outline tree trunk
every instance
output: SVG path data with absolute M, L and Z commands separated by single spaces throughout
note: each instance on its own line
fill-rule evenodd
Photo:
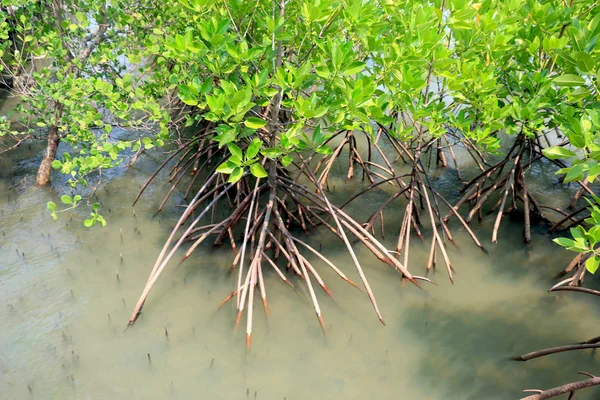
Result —
M 51 172 L 52 168 L 51 164 L 55 157 L 60 139 L 58 132 L 58 126 L 51 126 L 48 131 L 47 148 L 42 160 L 37 174 L 36 183 L 41 186 L 47 185 L 50 181 Z

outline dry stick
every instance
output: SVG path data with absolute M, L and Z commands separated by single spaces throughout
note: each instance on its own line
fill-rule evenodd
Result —
M 260 267 L 261 258 L 263 251 L 272 213 L 274 206 L 276 195 L 276 164 L 272 159 L 270 163 L 269 180 L 269 184 L 271 188 L 267 205 L 264 219 L 253 262 L 254 266 L 250 282 L 249 292 L 248 313 L 246 333 L 246 339 L 247 349 L 249 349 L 251 345 L 252 326 L 253 302 L 257 271 Z M 243 310 L 238 309 L 238 313 Z
M 559 291 L 572 291 L 585 293 L 590 294 L 597 296 L 600 296 L 600 291 L 582 287 L 568 286 L 560 286 L 558 287 L 554 287 L 549 290 L 550 292 Z
M 551 389 L 529 396 L 523 398 L 520 400 L 542 400 L 552 398 L 564 394 L 586 388 L 595 386 L 600 385 L 600 377 L 594 377 L 587 380 L 575 382 L 564 385 Z
M 591 255 L 584 253 L 578 253 L 573 259 L 566 268 L 557 275 L 558 277 L 563 276 L 568 273 L 572 271 L 574 267 L 578 265 L 581 261 L 586 261 L 581 259 L 585 256 L 589 257 Z
M 412 217 L 412 213 L 414 193 L 414 181 L 411 180 L 409 199 L 408 207 L 406 209 L 405 213 L 405 217 L 407 221 L 407 225 L 405 237 L 404 263 L 405 268 L 408 268 L 409 242 L 410 244 L 410 226 L 409 222 Z M 412 173 L 415 173 L 414 169 Z
M 436 256 L 435 258 L 436 252 L 436 237 L 434 234 L 432 237 L 432 241 L 431 245 L 427 264 L 426 269 L 426 274 L 427 274 L 431 271 L 432 267 L 435 267 L 436 263 Z
M 536 351 L 519 356 L 514 357 L 510 358 L 517 361 L 526 361 L 544 356 L 558 353 L 563 352 L 575 350 L 582 350 L 589 349 L 600 348 L 600 343 L 594 343 L 592 344 L 580 344 L 568 345 L 550 348 L 545 349 Z
M 385 155 L 385 154 L 377 143 L 373 143 L 373 144 L 390 171 L 390 175 L 394 175 L 393 170 L 394 172 L 394 168 Z M 397 180 L 396 178 L 396 182 L 400 188 L 403 188 L 407 186 L 403 181 L 398 178 Z
M 269 317 L 270 313 L 267 301 L 266 291 L 263 277 L 262 268 L 260 264 L 259 263 L 258 272 L 259 284 L 259 288 L 261 293 L 261 297 L 263 302 L 263 306 L 267 317 Z M 261 258 L 262 256 L 265 253 L 261 253 Z
M 311 282 L 310 277 L 307 271 L 303 257 L 299 256 L 298 259 L 300 265 L 302 269 L 303 274 L 305 278 L 309 292 L 316 314 L 321 326 L 324 333 L 326 332 L 326 330 L 322 314 Z M 283 221 L 280 220 L 280 229 L 284 230 Z M 291 247 L 289 251 L 292 251 Z M 285 231 L 284 236 L 285 238 Z
M 348 159 L 349 163 L 347 177 L 346 177 L 348 182 L 349 181 L 353 178 L 354 174 L 354 140 L 352 133 L 350 133 L 350 138 L 348 143 L 349 147 L 349 155 Z
M 377 251 L 370 250 L 382 261 L 393 266 L 400 271 L 413 283 L 420 286 L 413 278 L 412 274 L 397 260 L 390 255 L 389 251 L 384 246 L 356 221 L 343 211 L 329 203 L 327 207 L 330 211 L 328 212 L 335 220 L 338 214 L 343 217 L 342 224 L 352 230 L 353 234 L 370 249 L 377 248 Z M 318 205 L 320 204 L 316 201 L 323 202 L 322 198 L 310 191 L 306 188 L 294 182 L 287 180 L 290 184 L 286 185 L 284 189 L 290 189 L 294 190 L 299 194 Z M 313 213 L 311 214 L 322 221 L 324 220 Z M 331 209 L 337 214 L 331 215 Z M 325 206 L 320 208 L 325 211 Z M 341 234 L 337 233 L 341 239 Z
M 377 305 L 377 303 L 369 284 L 352 247 L 333 208 L 327 197 L 323 191 L 321 186 L 310 169 L 306 168 L 312 177 L 313 182 L 317 187 L 330 212 L 336 223 L 338 231 L 340 234 L 351 256 L 359 275 L 376 313 L 380 321 L 385 325 L 385 323 Z
M 217 307 L 217 311 L 219 309 L 238 293 L 238 290 L 236 289 L 229 295 L 223 299 Z
M 562 219 L 556 223 L 550 228 L 550 232 L 553 232 L 565 222 L 570 219 L 577 215 L 583 211 L 587 210 L 588 206 L 579 209 L 567 215 Z
M 462 192 L 466 191 L 469 187 L 482 178 L 489 178 L 495 171 L 504 166 L 505 163 L 509 161 L 508 155 L 507 157 L 498 163 L 482 172 L 473 178 L 463 186 L 460 190 L 460 192 Z
M 219 200 L 234 184 L 231 184 L 221 192 L 219 196 L 212 201 L 193 222 L 188 228 L 161 263 L 157 269 L 153 270 L 154 274 L 152 275 L 135 307 L 129 322 L 130 326 L 134 323 L 140 314 L 141 310 L 150 290 L 164 269 L 171 258 L 189 233 L 211 207 L 213 203 Z
M 199 190 L 195 196 L 191 201 L 185 211 L 182 215 L 173 229 L 170 235 L 162 249 L 157 259 L 149 277 L 147 284 L 149 283 L 153 276 L 156 272 L 167 250 L 175 236 L 175 235 L 180 227 L 191 214 L 198 204 L 198 200 L 201 195 L 208 187 L 217 176 L 217 173 L 213 173 L 205 182 L 203 186 Z
M 250 207 L 248 213 L 247 221 L 244 233 L 244 237 L 241 248 L 240 253 L 241 254 L 240 261 L 240 266 L 238 274 L 238 279 L 237 290 L 238 294 L 237 299 L 237 306 L 239 310 L 241 300 L 240 298 L 241 286 L 242 282 L 241 282 L 243 271 L 244 257 L 246 252 L 246 248 L 249 230 L 252 219 L 252 215 L 257 194 L 259 188 L 259 184 L 260 178 L 258 178 L 255 184 L 255 187 L 253 191 Z
M 404 241 L 404 239 L 403 239 L 409 224 L 407 217 L 406 211 L 405 209 L 405 214 L 404 214 L 399 234 L 396 249 L 397 254 L 398 252 L 398 258 L 402 252 Z
M 446 264 L 447 269 L 451 283 L 453 283 L 452 268 L 446 249 L 445 245 L 441 239 L 438 232 L 437 225 L 435 222 L 432 208 L 426 188 L 421 180 L 421 183 L 423 190 L 422 190 L 427 206 L 430 217 L 432 227 L 434 232 L 434 236 L 436 241 L 439 246 Z
M 431 188 L 433 194 L 435 195 L 447 205 L 451 211 L 457 218 L 474 242 L 484 253 L 488 253 L 484 246 L 480 243 L 476 236 L 469 226 L 463 218 L 451 204 L 439 193 Z
M 312 247 L 303 241 L 293 236 L 292 235 L 291 239 L 300 244 L 306 248 L 318 257 L 337 273 L 342 279 L 356 288 L 362 292 L 362 290 L 339 269 L 333 263 Z
M 343 147 L 349 140 L 347 135 L 334 151 L 330 157 L 325 167 L 318 180 L 321 187 L 326 180 L 327 180 L 329 173 L 334 161 L 339 155 Z M 320 165 L 317 165 L 317 168 L 314 170 L 317 171 Z
M 143 193 L 150 183 L 157 175 L 166 165 L 170 161 L 178 154 L 184 149 L 198 139 L 193 139 L 181 147 L 164 161 L 150 177 L 145 183 L 140 190 L 133 203 L 131 204 L 133 208 Z
M 292 240 L 292 236 L 284 225 L 281 216 L 275 208 L 274 212 L 277 218 L 278 224 L 290 251 L 290 253 L 294 254 L 300 263 L 305 265 L 306 268 L 312 273 L 319 284 L 327 294 L 331 297 L 333 297 L 331 291 L 327 287 L 317 272 L 308 261 L 305 257 L 303 257 L 298 249 Z
M 234 327 L 234 331 L 236 332 L 240 324 L 243 309 L 244 309 L 247 296 L 248 292 L 248 288 L 250 284 L 250 281 L 253 270 L 253 263 L 251 263 L 248 270 L 244 283 L 238 290 L 238 294 L 240 298 L 240 303 L 237 308 L 238 310 Z M 254 291 L 254 287 L 253 287 L 251 291 Z
M 310 262 L 303 256 L 299 253 L 297 255 L 299 260 L 303 263 L 304 263 L 305 267 L 310 271 L 324 291 L 333 299 L 333 295 L 329 288 L 327 287 L 322 279 Z
M 503 196 L 501 205 L 496 218 L 493 230 L 492 239 L 492 243 L 497 243 L 497 236 L 505 205 L 505 204 L 509 191 L 513 184 L 516 169 L 520 159 L 521 155 L 519 154 L 515 159 L 513 167 L 510 172 L 510 175 L 506 184 L 505 191 Z
M 352 225 L 344 220 L 340 220 L 358 239 L 358 240 L 382 262 L 391 266 L 396 270 L 400 271 L 400 268 L 403 268 L 402 264 L 398 261 L 390 256 L 389 253 L 393 253 L 395 251 L 387 250 L 375 239 L 367 232 L 364 236 L 355 228 L 361 229 L 361 233 L 366 231 L 354 220 L 350 219 L 355 224 Z M 311 208 L 306 208 L 309 212 L 336 236 L 341 239 L 341 237 L 337 230 L 328 223 L 320 216 L 314 212 Z M 437 285 L 436 283 L 424 277 L 409 274 L 411 282 L 420 287 L 422 286 L 415 280 L 422 280 Z M 323 213 L 327 213 L 325 209 L 319 206 L 318 210 Z M 303 194 L 301 195 L 314 202 L 315 200 Z M 379 247 L 379 248 L 370 242 L 372 238 Z M 294 195 L 290 192 L 288 192 L 293 199 Z M 287 186 L 282 190 L 290 190 Z M 384 248 L 385 255 L 380 249 Z
M 302 278 L 304 278 L 304 275 L 297 266 L 295 259 L 292 254 L 289 253 L 271 232 L 269 232 L 270 237 L 271 237 L 273 242 L 279 249 L 284 255 L 284 256 L 289 262 L 292 268 L 296 274 Z
M 408 187 L 405 188 L 395 193 L 386 199 L 382 204 L 371 216 L 367 221 L 365 224 L 365 229 L 369 229 L 369 228 L 374 222 L 377 216 L 377 215 L 381 215 L 384 209 L 394 200 L 400 196 L 406 191 L 410 188 Z
M 184 167 L 180 167 L 188 155 L 192 152 L 193 148 L 194 147 L 191 147 L 183 154 L 175 165 L 171 170 L 169 174 L 168 182 L 172 182 L 172 181 L 183 168 Z M 196 152 L 193 157 L 189 157 L 191 158 L 186 161 L 186 163 L 190 161 L 191 160 L 197 159 L 198 155 L 198 152 Z
M 489 190 L 481 195 L 478 190 L 477 196 L 477 200 L 476 204 L 468 214 L 466 220 L 469 224 L 476 212 L 481 211 L 481 208 L 485 202 L 493 192 L 509 178 L 505 177 L 503 179 L 495 181 L 493 185 L 491 186 Z
M 375 181 L 372 176 L 370 169 L 366 167 L 366 163 L 381 168 L 378 164 L 374 163 L 369 160 L 368 161 L 364 161 L 360 155 L 355 144 L 355 147 L 353 148 L 355 156 L 356 156 L 356 160 L 361 166 L 363 170 L 363 176 L 362 180 L 364 181 L 364 176 L 368 176 L 367 177 L 371 183 L 374 183 Z M 369 147 L 370 149 L 370 144 Z
M 218 245 L 222 243 L 226 235 L 229 233 L 232 242 L 232 246 L 235 247 L 235 243 L 233 241 L 233 236 L 230 232 L 232 227 L 236 225 L 241 218 L 244 212 L 247 208 L 246 205 L 256 196 L 246 196 L 242 202 L 237 205 L 234 211 L 231 216 L 231 221 L 228 227 L 228 230 L 221 233 L 215 240 L 214 245 Z M 265 186 L 264 183 L 258 187 L 257 192 L 257 196 Z
M 164 207 L 173 192 L 183 177 L 186 176 L 187 171 L 192 167 L 194 158 L 190 158 L 186 164 L 182 168 L 181 172 L 165 196 L 159 207 L 156 212 L 156 214 L 160 213 Z M 199 154 L 194 157 L 199 158 Z
M 390 176 L 394 176 L 394 174 L 392 170 L 386 168 L 381 165 L 374 162 L 368 161 L 367 160 L 366 164 L 377 168 L 390 175 Z
M 227 228 L 227 232 L 230 240 L 230 244 L 235 255 L 236 254 L 237 256 L 238 252 L 237 247 L 235 243 L 235 239 L 234 239 L 232 230 L 230 225 L 230 227 Z
M 571 202 L 568 208 L 570 210 L 574 208 L 577 202 L 580 198 L 582 195 L 584 191 L 584 186 L 581 186 L 576 193 Z M 587 175 L 583 181 L 583 184 L 586 185 L 590 182 L 589 181 Z
M 250 284 L 248 288 L 248 305 L 247 316 L 246 339 L 246 349 L 249 350 L 251 346 L 251 340 L 253 317 L 253 305 L 255 289 L 257 278 L 257 272 L 259 260 L 260 253 L 257 252 L 256 256 L 250 267 Z M 237 311 L 240 312 L 240 310 Z
M 451 145 L 449 139 L 445 137 L 445 133 L 444 135 L 444 139 L 445 138 L 448 144 L 448 148 L 455 167 L 456 173 L 457 171 L 457 176 L 461 182 L 463 181 L 457 161 L 456 157 L 453 150 L 454 145 Z
M 269 257 L 263 252 L 263 256 L 270 264 L 274 269 L 283 281 L 291 287 L 293 288 L 294 287 L 292 283 L 291 283 L 277 266 L 271 258 Z
M 192 246 L 188 250 L 183 257 L 180 262 L 180 264 L 182 263 L 189 258 L 194 251 L 197 247 L 199 245 L 211 234 L 216 230 L 220 228 L 224 225 L 229 221 L 231 217 L 228 217 L 219 223 L 214 225 L 211 229 L 206 232 L 195 241 Z

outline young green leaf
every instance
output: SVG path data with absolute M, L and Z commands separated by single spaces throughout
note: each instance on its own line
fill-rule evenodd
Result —
M 546 148 L 542 150 L 542 153 L 549 159 L 554 160 L 556 159 L 572 157 L 576 155 L 573 151 L 567 149 L 561 146 L 551 146 L 553 147 Z
M 243 159 L 243 154 L 241 149 L 236 145 L 232 143 L 230 143 L 227 145 L 230 152 L 233 156 L 239 158 L 240 160 Z
M 68 205 L 68 204 L 72 204 L 72 199 L 71 197 L 67 195 L 63 195 L 62 197 L 61 195 L 61 202 Z
M 248 160 L 253 159 L 257 155 L 259 151 L 262 146 L 262 142 L 259 138 L 255 138 L 246 151 L 246 159 Z
M 366 63 L 364 62 L 358 61 L 354 61 L 348 65 L 343 68 L 342 72 L 346 75 L 352 75 L 356 74 L 360 72 L 366 67 Z
M 590 273 L 594 274 L 597 270 L 600 264 L 600 260 L 599 258 L 595 256 L 591 256 L 586 262 L 585 264 L 586 268 Z
M 216 170 L 216 172 L 222 173 L 225 174 L 231 174 L 236 167 L 237 167 L 236 164 L 230 161 L 226 161 L 218 166 Z
M 572 247 L 576 245 L 575 241 L 571 239 L 560 237 L 561 238 L 557 238 L 553 239 L 553 241 L 563 247 Z
M 558 86 L 571 87 L 581 86 L 585 85 L 585 80 L 581 77 L 577 75 L 571 74 L 565 74 L 554 78 L 553 82 Z
M 244 172 L 243 168 L 239 167 L 235 167 L 231 173 L 229 178 L 228 181 L 230 183 L 234 183 L 240 180 L 243 176 Z
M 255 177 L 260 178 L 264 178 L 268 176 L 268 175 L 260 163 L 255 163 L 250 166 L 250 171 Z
M 249 117 L 244 121 L 244 125 L 252 129 L 258 129 L 263 127 L 266 125 L 266 121 L 256 117 Z

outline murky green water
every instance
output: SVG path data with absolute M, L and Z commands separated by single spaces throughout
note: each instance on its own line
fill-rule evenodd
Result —
M 152 185 L 132 213 L 130 205 L 141 185 L 161 160 L 146 157 L 129 169 L 115 170 L 98 194 L 109 223 L 105 228 L 84 229 L 79 209 L 71 219 L 67 213 L 54 223 L 45 209 L 45 202 L 58 199 L 58 194 L 31 185 L 37 164 L 28 158 L 41 152 L 24 148 L 0 161 L 0 399 L 191 399 L 433 399 L 516 399 L 524 388 L 546 388 L 579 379 L 576 371 L 598 372 L 590 351 L 560 354 L 523 363 L 510 362 L 507 357 L 546 347 L 577 342 L 599 335 L 600 318 L 597 301 L 578 294 L 547 294 L 553 275 L 568 262 L 570 254 L 552 245 L 542 226 L 534 229 L 533 244 L 528 248 L 521 243 L 522 226 L 517 223 L 503 225 L 499 245 L 489 245 L 491 219 L 472 225 L 490 250 L 490 257 L 480 252 L 458 228 L 454 232 L 460 247 L 450 250 L 457 275 L 452 287 L 442 267 L 433 277 L 441 286 L 428 286 L 425 292 L 411 285 L 403 288 L 397 274 L 373 258 L 364 248 L 357 249 L 388 326 L 379 324 L 367 299 L 315 260 L 335 296 L 337 304 L 319 291 L 318 295 L 328 330 L 325 338 L 316 320 L 308 293 L 299 281 L 295 292 L 270 273 L 265 276 L 271 316 L 268 320 L 259 304 L 256 308 L 252 351 L 247 355 L 243 330 L 234 334 L 234 304 L 217 311 L 215 306 L 235 287 L 235 279 L 225 273 L 233 261 L 230 252 L 206 246 L 180 267 L 169 266 L 153 290 L 139 322 L 130 330 L 124 327 L 163 243 L 179 215 L 175 207 L 182 195 L 175 196 L 166 212 L 152 216 L 168 187 Z M 353 279 L 359 281 L 342 246 L 325 232 L 316 232 L 309 240 L 323 245 L 323 251 Z M 422 274 L 427 257 L 428 245 L 412 240 L 411 271 Z M 550 178 L 535 185 L 547 200 L 560 201 L 565 189 L 555 187 Z M 354 212 L 373 208 L 373 200 L 386 197 L 375 192 L 353 203 Z M 390 244 L 402 215 L 391 210 L 386 213 Z M 443 172 L 435 185 L 448 192 L 455 183 L 452 171 Z M 598 398 L 600 391 L 588 390 L 577 395 L 578 400 Z M 356 190 L 339 178 L 337 193 Z

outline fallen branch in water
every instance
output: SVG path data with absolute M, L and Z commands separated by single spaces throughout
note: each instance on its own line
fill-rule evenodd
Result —
M 593 343 L 589 344 L 578 344 L 568 345 L 550 348 L 545 349 L 536 351 L 519 356 L 511 357 L 512 360 L 519 361 L 526 361 L 537 358 L 545 356 L 562 352 L 577 350 L 594 349 L 600 347 L 600 343 Z
M 587 373 L 580 372 L 580 374 L 586 375 L 592 377 L 587 380 L 574 382 L 550 389 L 544 391 L 536 389 L 532 389 L 524 390 L 524 392 L 537 392 L 536 394 L 522 398 L 520 400 L 541 400 L 548 399 L 564 394 L 569 393 L 569 399 L 572 399 L 575 391 L 595 386 L 600 385 L 600 378 Z

